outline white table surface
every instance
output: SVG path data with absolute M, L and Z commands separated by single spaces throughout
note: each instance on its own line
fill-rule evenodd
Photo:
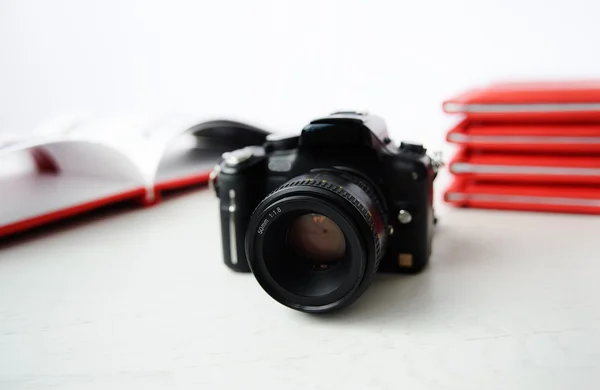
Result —
M 429 268 L 418 276 L 379 275 L 367 293 L 353 306 L 335 315 L 313 316 L 287 309 L 266 296 L 250 274 L 234 274 L 222 264 L 217 198 L 206 190 L 172 198 L 155 207 L 98 215 L 0 246 L 0 390 L 27 389 L 303 389 L 596 389 L 600 383 L 600 217 L 504 212 L 440 208 L 441 217 Z

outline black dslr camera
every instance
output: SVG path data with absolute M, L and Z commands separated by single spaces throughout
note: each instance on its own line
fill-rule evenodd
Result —
M 421 145 L 406 143 L 396 147 L 388 137 L 385 123 L 380 117 L 353 112 L 339 112 L 313 121 L 304 128 L 300 135 L 281 137 L 268 136 L 263 146 L 251 146 L 224 154 L 223 159 L 211 175 L 220 203 L 224 263 L 235 271 L 252 272 L 263 289 L 277 301 L 291 308 L 312 313 L 333 311 L 352 303 L 366 290 L 375 271 L 415 273 L 424 268 L 430 255 L 433 229 L 436 220 L 433 211 L 433 184 L 439 166 Z

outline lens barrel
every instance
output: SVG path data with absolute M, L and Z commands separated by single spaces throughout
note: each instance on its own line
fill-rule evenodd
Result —
M 251 218 L 246 237 L 246 252 L 251 270 L 262 288 L 277 301 L 293 309 L 313 313 L 329 312 L 346 306 L 354 301 L 367 289 L 384 253 L 387 237 L 385 232 L 386 216 L 381 198 L 372 184 L 358 174 L 340 169 L 314 171 L 292 179 L 267 196 L 257 207 Z

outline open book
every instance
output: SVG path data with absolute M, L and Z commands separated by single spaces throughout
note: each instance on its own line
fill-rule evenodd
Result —
M 268 132 L 247 124 L 226 120 L 203 121 L 190 116 L 170 116 L 157 119 L 141 118 L 73 118 L 45 123 L 26 137 L 3 135 L 0 140 L 0 237 L 109 204 L 134 199 L 146 206 L 160 201 L 161 192 L 207 182 L 210 171 L 224 152 L 246 146 L 263 144 Z

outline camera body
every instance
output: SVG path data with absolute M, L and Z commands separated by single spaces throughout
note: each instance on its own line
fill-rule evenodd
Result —
M 385 272 L 415 273 L 421 270 L 427 263 L 430 254 L 435 218 L 433 208 L 433 185 L 437 172 L 437 166 L 421 144 L 403 143 L 396 147 L 389 138 L 384 121 L 377 116 L 353 112 L 339 112 L 313 121 L 306 126 L 299 135 L 291 136 L 268 137 L 264 145 L 247 147 L 223 155 L 223 160 L 217 168 L 218 176 L 215 185 L 220 202 L 222 241 L 225 264 L 234 270 L 242 272 L 250 272 L 246 249 L 246 236 L 253 211 L 266 196 L 292 179 L 302 175 L 316 175 L 326 169 L 347 169 L 372 185 L 381 199 L 385 231 L 388 236 L 378 270 Z M 266 227 L 258 225 L 258 233 Z

